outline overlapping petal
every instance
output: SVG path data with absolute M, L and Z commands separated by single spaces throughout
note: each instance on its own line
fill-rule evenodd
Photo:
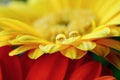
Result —
M 26 80 L 34 80 L 32 79 L 37 80 L 49 80 L 47 79 L 52 80 L 63 80 L 65 76 L 66 71 L 68 66 L 68 59 L 61 55 L 62 54 L 56 53 L 58 54 L 45 55 L 41 56 L 32 67 L 27 76 Z M 54 75 L 56 76 L 53 76 Z
M 11 57 L 7 54 L 13 49 L 11 47 L 7 46 L 5 47 L 1 47 L 0 50 L 0 61 L 1 73 L 1 77 L 0 78 L 2 78 L 4 80 L 11 80 L 9 79 L 14 80 L 23 80 L 22 73 L 22 71 L 20 63 L 18 56 L 15 56 Z
M 85 63 L 86 64 L 80 65 L 80 66 L 76 66 L 76 67 L 70 78 L 70 80 L 92 80 L 99 76 L 101 72 L 101 64 L 95 61 L 89 61 L 88 63 Z M 79 63 L 76 63 L 79 64 Z M 92 73 L 91 72 L 92 72 Z M 91 74 L 90 74 L 91 73 Z

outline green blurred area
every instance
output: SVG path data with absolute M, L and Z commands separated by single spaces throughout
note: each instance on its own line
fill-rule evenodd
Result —
M 0 4 L 9 3 L 11 1 L 28 1 L 26 0 L 0 0 Z
M 92 54 L 94 59 L 100 62 L 104 65 L 111 69 L 113 73 L 114 77 L 116 77 L 117 80 L 120 80 L 120 70 L 115 67 L 102 57 L 100 56 L 98 56 L 93 53 Z

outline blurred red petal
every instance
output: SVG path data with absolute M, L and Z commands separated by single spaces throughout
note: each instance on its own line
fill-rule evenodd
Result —
M 102 65 L 102 67 L 101 76 L 108 75 L 113 75 L 112 70 L 106 66 Z
M 27 52 L 23 54 L 20 56 L 20 59 L 23 73 L 23 78 L 24 80 L 27 75 L 29 71 L 35 62 L 37 60 L 30 59 L 28 56 Z
M 110 76 L 105 76 L 97 78 L 94 80 L 116 80 L 114 77 Z
M 70 78 L 70 80 L 91 80 L 95 79 L 95 78 L 100 76 L 101 72 L 101 64 L 98 62 L 94 61 L 90 61 L 81 65 L 78 65 L 72 74 Z M 80 63 L 75 63 L 78 64 Z
M 0 61 L 2 72 L 2 76 L 3 80 L 22 80 L 22 74 L 20 62 L 17 56 L 10 57 L 8 54 L 12 49 L 11 47 L 5 46 L 6 47 L 1 47 L 0 50 Z
M 28 75 L 26 80 L 64 80 L 64 78 L 68 65 L 68 58 L 65 57 L 58 53 L 54 54 L 50 54 L 49 56 L 49 54 L 41 56 L 36 62 L 31 69 Z
M 2 73 L 1 64 L 0 67 L 0 80 L 2 80 Z
M 86 54 L 85 56 L 80 59 L 78 59 L 74 60 L 76 59 L 72 60 L 70 58 L 69 63 L 69 67 L 68 67 L 66 75 L 64 79 L 66 80 L 70 80 L 70 77 L 73 72 L 75 68 L 77 68 L 86 63 L 92 60 L 93 60 L 91 55 L 90 54 Z M 77 63 L 77 64 L 76 65 L 76 63 Z

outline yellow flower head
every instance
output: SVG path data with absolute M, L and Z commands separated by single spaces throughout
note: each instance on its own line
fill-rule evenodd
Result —
M 4 46 L 9 45 L 13 46 L 17 45 L 18 47 L 8 54 L 11 56 L 17 55 L 29 50 L 28 55 L 31 59 L 36 59 L 40 57 L 41 55 L 46 54 L 52 54 L 56 52 L 59 52 L 65 56 L 72 59 L 79 59 L 85 55 L 86 55 L 88 51 L 90 51 L 96 54 L 96 55 L 105 57 L 105 58 L 118 68 L 120 69 L 120 63 L 119 65 L 120 58 L 120 54 L 116 51 L 120 50 L 120 42 L 116 40 L 113 40 L 112 37 L 120 37 L 120 26 L 119 28 L 120 22 L 120 1 L 118 0 L 86 0 L 29 0 L 26 2 L 15 1 L 10 3 L 6 6 L 0 6 L 0 38 L 1 38 L 0 42 L 0 46 Z

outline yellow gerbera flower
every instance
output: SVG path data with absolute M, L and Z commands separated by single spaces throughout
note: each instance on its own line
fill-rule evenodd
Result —
M 1 40 L 0 41 L 0 46 L 13 45 L 11 46 L 18 45 L 18 48 L 15 49 L 11 52 L 8 54 L 11 56 L 17 55 L 29 50 L 29 52 L 28 56 L 32 59 L 36 59 L 45 53 L 46 54 L 52 54 L 59 51 L 63 55 L 72 59 L 79 59 L 85 55 L 86 55 L 88 51 L 89 51 L 93 52 L 99 56 L 103 56 L 104 57 L 114 65 L 118 68 L 120 69 L 120 63 L 119 65 L 120 58 L 120 54 L 116 51 L 111 50 L 110 48 L 112 48 L 119 51 L 120 49 L 120 42 L 116 40 L 113 40 L 112 37 L 120 37 L 120 26 L 119 28 L 120 20 L 120 1 L 118 0 L 90 0 L 92 1 L 84 0 L 73 0 L 75 1 L 69 0 L 29 0 L 26 2 L 18 2 L 20 1 L 12 2 L 6 6 L 0 6 L 0 30 L 1 28 L 0 36 Z

